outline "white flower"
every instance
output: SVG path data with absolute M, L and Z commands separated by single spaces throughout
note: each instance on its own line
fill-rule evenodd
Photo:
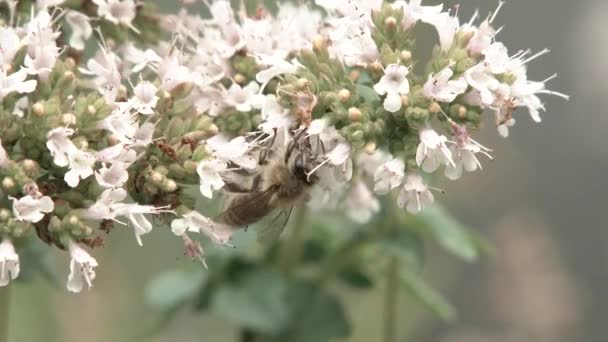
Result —
M 336 147 L 326 154 L 327 161 L 334 165 L 336 171 L 341 175 L 343 180 L 348 181 L 352 178 L 353 168 L 353 163 L 350 157 L 351 147 L 347 142 L 341 142 Z M 312 174 L 313 170 L 309 173 Z
M 406 176 L 406 180 L 404 185 L 401 190 L 397 199 L 397 204 L 401 209 L 405 206 L 410 213 L 417 213 L 434 202 L 434 197 L 420 175 L 414 172 L 409 172 Z
M 419 131 L 420 142 L 417 149 L 416 158 L 417 165 L 422 167 L 425 172 L 431 173 L 435 171 L 443 164 L 447 165 L 448 164 L 454 165 L 451 152 L 446 145 L 447 138 L 443 135 L 440 135 L 431 128 L 424 128 Z
M 131 146 L 135 147 L 136 146 L 147 146 L 153 142 L 153 137 L 155 130 L 155 123 L 150 122 L 146 122 L 140 126 L 135 133 L 133 137 L 133 143 Z
M 516 121 L 513 117 L 499 124 L 497 127 L 498 132 L 502 137 L 507 138 L 509 135 L 509 127 L 511 127 L 515 125 Z
M 429 18 L 427 22 L 435 27 L 438 33 L 440 42 L 440 46 L 443 51 L 448 51 L 453 44 L 454 38 L 456 33 L 460 26 L 459 20 L 457 16 L 453 16 L 449 13 L 443 12 Z
M 443 8 L 443 4 L 432 6 L 422 6 L 421 3 L 422 0 L 410 0 L 409 3 L 402 0 L 398 0 L 393 3 L 393 8 L 399 9 L 403 9 L 405 15 L 402 24 L 405 29 L 409 28 L 413 25 L 420 20 L 427 23 L 431 23 L 433 21 L 434 17 L 440 14 Z
M 327 119 L 323 118 L 319 119 L 316 119 L 311 121 L 310 125 L 308 126 L 307 131 L 308 135 L 318 135 L 320 134 L 328 127 L 329 123 Z
M 178 56 L 180 52 L 174 52 L 166 57 L 160 64 L 158 68 L 158 74 L 161 81 L 161 89 L 168 91 L 171 91 L 181 84 L 192 81 L 194 75 L 191 72 L 188 67 L 181 64 Z
M 14 107 L 12 114 L 20 118 L 23 118 L 26 110 L 29 108 L 29 100 L 27 96 L 24 96 L 20 98 L 15 102 Z
M 117 25 L 123 25 L 130 28 L 135 32 L 140 33 L 133 25 L 132 22 L 135 18 L 136 14 L 136 3 L 132 0 L 92 0 L 98 7 L 97 12 L 99 16 Z
M 143 51 L 135 47 L 132 42 L 128 42 L 122 47 L 123 55 L 125 60 L 133 65 L 130 72 L 136 73 L 141 71 L 145 68 L 149 66 L 156 66 L 164 60 L 152 49 L 147 49 Z
M 233 232 L 231 228 L 223 224 L 217 223 L 195 211 L 191 211 L 190 213 L 183 215 L 182 218 L 173 220 L 171 224 L 172 230 L 174 234 L 180 236 L 184 234 L 188 231 L 200 233 L 207 236 L 215 243 L 219 245 L 228 245 Z
M 508 51 L 504 44 L 499 42 L 495 42 L 482 51 L 482 53 L 484 56 L 484 64 L 489 70 L 493 74 L 501 74 L 507 72 L 507 68 L 510 61 L 510 58 L 508 54 Z
M 261 65 L 269 67 L 260 71 L 256 75 L 256 80 L 263 85 L 259 88 L 263 90 L 270 80 L 280 75 L 287 74 L 292 74 L 296 73 L 299 67 L 298 61 L 289 62 L 282 58 L 273 56 L 263 55 L 255 55 L 257 62 Z
M 108 89 L 116 90 L 120 89 L 122 82 L 122 78 L 119 70 L 120 60 L 116 54 L 110 51 L 107 51 L 105 47 L 101 46 L 95 57 L 88 59 L 86 64 L 86 68 L 79 68 L 79 71 L 85 75 L 94 76 L 93 83 L 98 89 L 104 89 L 107 87 L 111 87 Z
M 74 130 L 69 128 L 63 127 L 58 127 L 51 130 L 47 133 L 47 141 L 46 145 L 50 152 L 54 162 L 58 166 L 64 167 L 68 165 L 69 163 L 68 155 L 72 150 L 76 148 L 72 142 L 69 137 L 74 134 Z
M 511 87 L 511 94 L 517 101 L 517 105 L 527 107 L 531 118 L 536 122 L 541 122 L 540 111 L 544 111 L 545 109 L 544 105 L 540 99 L 536 94 L 540 94 L 544 93 L 558 96 L 567 100 L 569 99 L 569 96 L 554 91 L 546 90 L 545 83 L 553 77 L 541 82 L 529 81 L 524 78 L 518 78 Z
M 82 151 L 77 149 L 74 149 L 69 152 L 68 156 L 69 164 L 69 171 L 64 175 L 64 179 L 67 184 L 71 187 L 75 187 L 79 185 L 80 180 L 83 180 L 90 176 L 94 174 L 93 167 L 95 161 L 95 157 L 90 153 Z
M 457 96 L 465 92 L 468 86 L 466 80 L 462 77 L 454 80 L 450 80 L 454 73 L 451 68 L 448 66 L 435 75 L 429 75 L 429 77 L 423 88 L 423 95 L 427 98 L 442 102 L 453 102 Z
M 202 195 L 208 198 L 212 198 L 213 191 L 221 189 L 225 184 L 219 172 L 226 170 L 227 166 L 226 162 L 216 159 L 208 159 L 200 162 L 197 167 L 197 172 L 200 178 L 200 191 Z
M 19 257 L 15 250 L 13 245 L 10 239 L 4 238 L 0 244 L 0 286 L 5 286 L 9 284 L 10 280 L 16 279 L 19 274 L 20 270 L 20 266 Z
M 127 198 L 127 191 L 121 188 L 114 189 L 110 188 L 103 191 L 95 203 L 86 209 L 83 214 L 83 217 L 87 219 L 96 221 L 107 220 L 115 220 L 117 214 L 114 208 L 116 204 Z
M 380 204 L 378 200 L 362 181 L 356 181 L 346 198 L 345 204 L 347 215 L 354 221 L 361 224 L 369 222 L 369 221 L 375 213 L 379 212 L 380 208 Z
M 26 81 L 27 75 L 26 69 L 22 68 L 15 72 L 9 75 L 7 73 L 1 66 L 0 69 L 0 101 L 7 95 L 12 92 L 25 93 L 30 93 L 34 91 L 37 85 L 37 80 L 30 80 Z
M 477 18 L 477 12 L 473 17 L 469 23 L 462 28 L 468 32 L 473 32 L 472 37 L 466 47 L 468 52 L 472 55 L 476 55 L 480 53 L 491 45 L 493 40 L 497 33 L 495 29 L 491 25 L 501 8 L 505 1 L 499 1 L 499 5 L 492 15 L 482 22 L 479 27 L 475 27 L 472 23 Z
M 461 177 L 464 169 L 468 172 L 472 172 L 478 169 L 483 169 L 481 164 L 476 156 L 477 153 L 481 153 L 492 159 L 488 152 L 491 151 L 484 147 L 469 137 L 466 137 L 464 141 L 460 141 L 451 147 L 451 150 L 454 156 L 454 164 L 448 164 L 445 169 L 445 176 L 451 180 L 455 180 Z
M 400 159 L 392 159 L 379 166 L 374 173 L 374 192 L 380 194 L 386 194 L 391 190 L 399 186 L 402 182 L 404 178 L 405 166 L 404 162 Z
M 70 25 L 72 33 L 69 42 L 70 46 L 75 49 L 80 51 L 84 50 L 86 40 L 90 38 L 92 34 L 92 28 L 89 22 L 89 17 L 77 11 L 70 10 L 65 14 L 66 22 Z
M 379 60 L 379 51 L 371 35 L 371 30 L 368 23 L 364 18 L 356 17 L 346 17 L 333 21 L 331 24 L 335 27 L 330 31 L 329 36 L 332 43 L 329 50 L 333 54 L 343 61 L 348 66 L 366 66 Z
M 374 85 L 374 90 L 380 95 L 386 95 L 384 102 L 384 108 L 390 112 L 396 112 L 401 109 L 402 104 L 401 95 L 405 95 L 409 93 L 409 83 L 406 77 L 409 71 L 407 67 L 405 66 L 395 64 L 391 64 L 386 67 L 384 75 L 377 84 Z
M 34 223 L 39 222 L 44 217 L 44 213 L 51 213 L 54 209 L 54 201 L 48 196 L 44 196 L 37 198 L 32 197 L 31 194 L 18 199 L 11 197 L 8 198 L 13 201 L 13 214 L 18 221 L 26 221 Z
M 28 52 L 25 56 L 24 63 L 25 69 L 29 75 L 37 75 L 41 80 L 46 81 L 55 65 L 59 55 L 59 51 L 56 46 L 42 45 L 30 46 Z
M 156 94 L 158 90 L 153 84 L 148 81 L 142 81 L 133 89 L 134 95 L 133 108 L 140 113 L 146 115 L 150 115 L 154 113 L 154 109 L 157 103 L 159 98 Z
M 127 164 L 119 162 L 115 162 L 108 168 L 106 163 L 102 164 L 102 168 L 95 172 L 95 177 L 99 185 L 105 188 L 121 188 L 125 184 L 128 179 Z
M 464 76 L 468 84 L 480 93 L 481 99 L 483 104 L 487 106 L 491 106 L 495 100 L 495 96 L 493 92 L 495 90 L 499 87 L 500 83 L 492 74 L 488 73 L 488 69 L 486 67 L 483 63 L 480 63 L 465 71 Z
M 255 108 L 259 108 L 261 104 L 261 95 L 258 95 L 260 87 L 256 82 L 250 82 L 247 86 L 243 87 L 234 82 L 227 91 L 225 100 L 226 104 L 233 107 L 237 110 L 243 112 L 248 112 Z
M 273 136 L 275 130 L 282 129 L 284 132 L 288 132 L 288 128 L 293 126 L 295 122 L 295 118 L 293 117 L 288 109 L 282 107 L 278 102 L 275 95 L 266 95 L 263 103 L 261 114 L 263 121 L 259 126 L 262 131 Z
M 16 54 L 22 45 L 21 40 L 13 28 L 9 27 L 0 27 L 0 68 L 11 64 Z
M 226 162 L 230 162 L 247 169 L 254 169 L 257 165 L 257 161 L 253 156 L 247 155 L 250 145 L 243 136 L 240 136 L 228 141 L 226 137 L 221 135 L 217 135 L 205 141 L 215 157 Z
M 70 262 L 70 274 L 68 275 L 67 286 L 68 291 L 77 293 L 82 291 L 82 290 L 85 285 L 90 289 L 92 286 L 92 282 L 96 276 L 95 269 L 98 265 L 97 261 L 84 250 L 74 242 L 70 241 L 69 246 L 68 246 L 71 259 Z
M 36 4 L 38 9 L 46 9 L 46 8 L 54 6 L 58 6 L 64 3 L 66 1 L 64 0 L 36 0 Z
M 134 230 L 135 236 L 138 243 L 141 247 L 143 244 L 140 236 L 152 231 L 153 227 L 152 223 L 148 220 L 144 214 L 152 214 L 156 215 L 165 212 L 171 212 L 161 207 L 156 207 L 149 205 L 140 205 L 136 203 L 116 203 L 113 207 L 116 216 L 124 216 L 129 220 Z

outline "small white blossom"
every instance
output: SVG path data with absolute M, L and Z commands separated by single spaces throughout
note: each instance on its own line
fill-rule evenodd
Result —
M 215 157 L 226 162 L 230 162 L 247 169 L 254 169 L 257 165 L 257 161 L 254 157 L 247 154 L 249 150 L 250 145 L 243 136 L 240 136 L 228 141 L 226 137 L 221 135 L 217 135 L 205 141 Z
M 400 208 L 406 207 L 410 213 L 417 213 L 430 205 L 434 202 L 434 197 L 420 175 L 414 172 L 407 172 L 406 179 L 397 199 L 397 203 Z
M 374 85 L 374 90 L 380 95 L 386 95 L 384 102 L 384 108 L 390 112 L 396 112 L 402 108 L 402 102 L 401 95 L 407 95 L 409 92 L 409 82 L 406 76 L 408 75 L 409 71 L 406 66 L 395 64 L 391 64 L 386 67 L 384 75 L 377 84 Z
M 380 208 L 380 203 L 378 200 L 369 189 L 362 181 L 356 181 L 353 185 L 345 200 L 346 212 L 350 219 L 361 224 L 369 222 L 375 213 L 379 212 Z
M 420 142 L 417 149 L 416 158 L 417 165 L 422 167 L 425 172 L 431 173 L 437 170 L 442 165 L 447 165 L 449 164 L 454 165 L 452 158 L 452 153 L 446 145 L 447 138 L 443 135 L 436 134 L 438 133 L 430 128 L 424 128 L 419 131 Z
M 100 49 L 96 55 L 88 60 L 86 64 L 86 68 L 79 68 L 79 71 L 85 75 L 94 76 L 92 82 L 95 87 L 99 89 L 105 89 L 111 87 L 107 89 L 117 90 L 121 88 L 122 82 L 122 78 L 119 70 L 120 58 L 113 52 L 107 51 L 105 47 L 100 46 Z
M 171 224 L 171 227 L 174 234 L 180 236 L 184 234 L 188 231 L 200 233 L 205 235 L 211 239 L 211 241 L 219 245 L 229 246 L 229 242 L 233 232 L 231 228 L 223 224 L 217 223 L 195 211 L 191 211 L 190 213 L 183 215 L 183 217 L 179 219 L 174 219 Z
M 13 28 L 9 27 L 0 27 L 0 68 L 11 64 L 16 54 L 22 45 L 21 40 Z
M 47 141 L 46 145 L 50 152 L 53 159 L 55 165 L 63 167 L 68 165 L 69 163 L 68 155 L 70 154 L 72 150 L 76 148 L 72 142 L 72 141 L 68 138 L 74 134 L 74 130 L 69 128 L 63 127 L 58 127 L 51 130 L 47 134 Z
M 495 42 L 482 51 L 482 53 L 484 56 L 484 64 L 489 70 L 493 74 L 501 74 L 507 72 L 507 70 L 510 60 L 507 49 L 504 44 L 499 42 Z
M 15 92 L 22 93 L 30 93 L 34 91 L 37 85 L 37 80 L 26 80 L 27 76 L 27 70 L 22 68 L 15 72 L 7 76 L 7 72 L 0 65 L 0 100 L 10 93 Z
M 261 104 L 262 97 L 258 93 L 260 89 L 259 85 L 255 82 L 252 82 L 244 87 L 242 87 L 236 83 L 233 83 L 227 91 L 225 100 L 226 104 L 234 108 L 239 111 L 244 112 L 248 112 L 255 108 L 260 108 Z
M 10 280 L 13 280 L 17 278 L 20 272 L 20 263 L 18 254 L 16 253 L 13 245 L 10 239 L 4 238 L 0 244 L 0 286 L 5 286 L 9 284 Z
M 106 163 L 102 164 L 102 168 L 95 172 L 95 177 L 99 185 L 105 188 L 121 188 L 125 184 L 128 179 L 128 173 L 127 169 L 128 165 L 124 163 L 119 162 L 115 162 L 108 168 Z
M 405 166 L 404 162 L 400 159 L 392 159 L 379 166 L 374 173 L 374 192 L 380 194 L 386 194 L 391 190 L 399 186 L 402 182 L 404 178 L 405 172 Z
M 151 214 L 156 215 L 165 212 L 171 212 L 162 207 L 156 207 L 149 205 L 140 205 L 136 203 L 116 203 L 113 207 L 116 216 L 124 216 L 129 220 L 134 230 L 135 236 L 138 243 L 141 247 L 143 244 L 141 238 L 141 236 L 152 231 L 153 227 L 152 223 L 146 218 L 145 214 Z
M 516 121 L 513 117 L 501 123 L 497 126 L 498 133 L 504 138 L 507 138 L 509 135 L 509 127 L 511 127 L 515 125 Z
M 31 46 L 31 44 L 25 57 L 24 62 L 25 69 L 29 75 L 38 75 L 39 78 L 44 81 L 48 80 L 48 78 L 57 61 L 59 54 L 59 49 L 54 45 L 41 45 Z
M 274 95 L 266 95 L 264 101 L 264 103 L 262 107 L 261 114 L 263 121 L 259 126 L 262 131 L 267 134 L 273 135 L 275 130 L 283 129 L 284 132 L 288 133 L 288 128 L 293 126 L 295 122 L 295 118 L 291 114 L 289 110 L 281 106 Z
M 97 12 L 99 16 L 117 25 L 122 25 L 131 28 L 134 32 L 140 33 L 133 25 L 132 22 L 135 18 L 136 14 L 136 3 L 132 0 L 92 0 L 98 7 Z
M 75 243 L 71 241 L 68 246 L 71 259 L 70 262 L 70 274 L 68 275 L 67 286 L 68 291 L 77 293 L 82 291 L 82 290 L 85 285 L 90 289 L 92 286 L 92 282 L 96 276 L 95 269 L 98 265 L 97 261 L 82 248 Z
M 29 107 L 29 100 L 27 96 L 24 96 L 20 98 L 15 102 L 14 107 L 12 114 L 20 118 L 24 118 L 25 112 Z
M 90 153 L 82 151 L 77 149 L 74 149 L 69 152 L 68 156 L 69 164 L 69 171 L 64 175 L 64 179 L 67 184 L 71 187 L 75 187 L 79 185 L 80 180 L 83 180 L 94 174 L 93 168 L 95 161 L 95 157 Z
M 422 0 L 411 0 L 407 2 L 403 0 L 398 0 L 393 3 L 393 8 L 399 9 L 403 9 L 404 13 L 404 18 L 402 24 L 405 29 L 409 28 L 417 22 L 422 21 L 426 23 L 432 23 L 435 17 L 441 13 L 443 8 L 443 4 L 432 6 L 422 6 L 421 4 Z
M 85 46 L 85 42 L 91 37 L 93 31 L 89 21 L 91 19 L 80 12 L 71 10 L 66 12 L 66 22 L 70 25 L 72 33 L 69 42 L 70 46 L 75 49 L 80 51 L 84 50 Z
M 472 172 L 478 169 L 482 169 L 482 166 L 476 155 L 477 153 L 481 153 L 492 159 L 488 152 L 491 151 L 467 136 L 465 131 L 465 135 L 459 138 L 457 136 L 457 143 L 450 147 L 454 157 L 454 164 L 448 164 L 445 169 L 445 176 L 451 180 L 455 180 L 461 177 L 464 169 L 468 172 Z
M 468 84 L 480 93 L 482 103 L 487 106 L 491 106 L 494 102 L 496 98 L 493 92 L 498 88 L 500 83 L 489 71 L 483 63 L 480 63 L 465 71 L 464 76 Z
M 96 221 L 107 220 L 115 220 L 117 214 L 114 208 L 116 204 L 126 199 L 127 195 L 126 189 L 118 188 L 114 189 L 110 188 L 105 190 L 104 190 L 95 203 L 86 209 L 83 214 L 83 217 L 87 219 Z
M 194 76 L 188 67 L 179 62 L 179 53 L 175 52 L 165 57 L 158 67 L 158 74 L 161 81 L 161 89 L 168 91 L 171 91 L 181 84 L 192 81 Z
M 133 89 L 134 95 L 133 104 L 133 108 L 140 113 L 146 115 L 150 115 L 154 113 L 154 109 L 159 99 L 159 98 L 156 94 L 158 90 L 151 82 L 147 81 L 142 81 Z
M 147 67 L 155 67 L 159 65 L 163 60 L 155 51 L 151 49 L 147 49 L 143 51 L 135 47 L 132 42 L 127 42 L 122 48 L 124 60 L 132 64 L 131 72 L 136 73 L 141 71 Z
M 44 213 L 51 213 L 54 209 L 54 201 L 48 196 L 44 196 L 37 198 L 35 198 L 30 195 L 27 195 L 18 199 L 11 197 L 8 198 L 13 201 L 13 214 L 18 221 L 26 221 L 34 223 L 39 222 L 44 217 Z
M 213 191 L 221 189 L 225 184 L 222 178 L 220 173 L 225 170 L 226 170 L 227 166 L 226 162 L 216 159 L 208 159 L 200 162 L 197 167 L 197 172 L 200 178 L 200 191 L 202 195 L 208 198 L 212 198 Z
M 285 59 L 272 56 L 262 55 L 257 55 L 255 56 L 258 63 L 262 65 L 269 67 L 260 71 L 256 75 L 256 80 L 263 85 L 259 88 L 263 90 L 270 80 L 280 75 L 289 74 L 293 74 L 297 72 L 299 65 L 297 61 L 291 62 L 285 60 Z
M 429 75 L 429 77 L 423 88 L 423 95 L 428 98 L 441 102 L 453 102 L 457 96 L 464 93 L 468 87 L 466 80 L 462 77 L 454 80 L 450 80 L 454 73 L 449 65 L 435 75 Z

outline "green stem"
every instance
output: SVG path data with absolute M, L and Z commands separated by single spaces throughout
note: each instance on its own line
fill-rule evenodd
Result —
M 387 276 L 387 280 L 384 299 L 384 315 L 383 319 L 384 321 L 383 342 L 395 342 L 397 337 L 397 327 L 396 322 L 397 318 L 398 296 L 398 258 L 393 257 L 390 262 Z
M 10 295 L 10 286 L 0 287 L 0 342 L 8 342 L 9 332 L 9 327 Z
M 294 223 L 290 232 L 285 241 L 282 245 L 280 251 L 280 268 L 286 275 L 290 275 L 292 268 L 297 265 L 301 258 L 304 245 L 304 235 L 306 223 L 306 219 L 307 211 L 305 207 L 295 208 L 296 212 L 292 219 Z

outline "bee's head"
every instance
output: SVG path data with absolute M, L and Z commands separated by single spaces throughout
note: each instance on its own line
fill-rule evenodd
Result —
M 308 163 L 305 153 L 300 152 L 296 155 L 293 161 L 292 167 L 292 171 L 296 178 L 301 181 L 305 183 L 310 185 L 314 184 L 317 180 L 317 175 L 309 175 L 310 171 L 309 167 L 310 163 Z

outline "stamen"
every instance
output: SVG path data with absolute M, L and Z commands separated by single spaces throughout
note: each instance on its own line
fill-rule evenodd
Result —
M 498 5 L 494 12 L 489 20 L 490 23 L 492 23 L 496 17 L 498 13 L 499 13 L 505 2 L 501 0 Z
M 542 50 L 528 58 L 523 61 L 522 60 L 522 64 L 526 64 L 539 57 L 550 52 L 550 50 L 546 48 Z

